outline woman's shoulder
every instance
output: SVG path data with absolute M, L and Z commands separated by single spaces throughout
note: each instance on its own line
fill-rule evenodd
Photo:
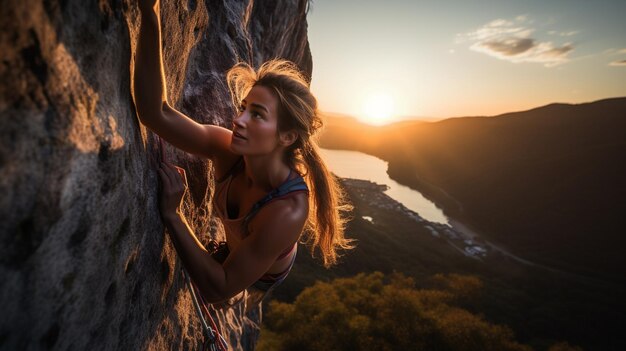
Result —
M 274 202 L 258 215 L 252 223 L 248 226 L 249 234 L 265 242 L 271 242 L 282 250 L 289 245 L 298 240 L 305 226 L 308 214 L 308 204 L 304 194 L 298 194 L 289 198 Z
M 271 226 L 278 225 L 282 225 L 286 227 L 296 226 L 297 227 L 304 224 L 308 216 L 309 207 L 308 192 L 304 191 L 294 191 L 273 200 L 264 206 L 263 210 L 258 212 L 257 217 L 259 217 L 255 222 L 261 226 L 268 225 L 268 222 L 272 222 Z

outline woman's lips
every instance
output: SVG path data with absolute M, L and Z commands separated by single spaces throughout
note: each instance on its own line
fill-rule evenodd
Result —
M 244 137 L 236 131 L 233 132 L 234 137 L 244 140 L 246 140 L 248 139 Z

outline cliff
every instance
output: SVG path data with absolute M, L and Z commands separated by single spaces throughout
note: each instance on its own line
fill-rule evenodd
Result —
M 158 183 L 154 163 L 157 147 L 154 135 L 137 121 L 130 92 L 134 47 L 139 27 L 139 13 L 134 1 L 65 1 L 13 0 L 0 3 L 0 217 L 0 311 L 0 350 L 26 349 L 197 350 L 203 334 L 181 274 L 181 265 L 160 220 L 157 204 Z M 239 59 L 256 65 L 273 56 L 292 60 L 310 75 L 312 64 L 307 38 L 307 1 L 176 1 L 164 1 L 161 7 L 164 55 L 170 100 L 176 107 L 201 122 L 230 126 L 233 112 L 223 73 Z M 169 160 L 187 169 L 191 196 L 185 199 L 189 221 L 202 241 L 223 236 L 222 229 L 212 214 L 210 199 L 214 188 L 211 163 L 168 147 Z M 252 349 L 257 336 L 260 316 L 248 319 L 240 309 L 231 309 L 218 315 L 222 329 L 232 349 Z

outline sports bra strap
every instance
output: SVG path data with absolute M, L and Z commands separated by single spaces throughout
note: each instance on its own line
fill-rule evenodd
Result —
M 262 207 L 273 200 L 287 195 L 290 193 L 298 191 L 308 191 L 308 188 L 302 176 L 299 175 L 295 178 L 287 181 L 280 185 L 280 186 L 269 193 L 263 198 L 256 203 L 251 209 L 244 219 L 243 222 L 244 227 L 246 227 L 248 223 L 258 212 Z

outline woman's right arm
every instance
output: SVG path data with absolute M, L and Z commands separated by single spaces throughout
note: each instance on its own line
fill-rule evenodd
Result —
M 160 6 L 158 0 L 140 0 L 139 5 L 141 16 L 141 22 L 139 36 L 136 49 L 136 57 L 133 88 L 136 108 L 139 119 L 146 126 L 172 145 L 187 152 L 213 159 L 222 156 L 229 158 L 228 146 L 230 143 L 232 132 L 228 129 L 217 126 L 200 124 L 170 106 L 168 102 L 162 56 L 160 22 Z

